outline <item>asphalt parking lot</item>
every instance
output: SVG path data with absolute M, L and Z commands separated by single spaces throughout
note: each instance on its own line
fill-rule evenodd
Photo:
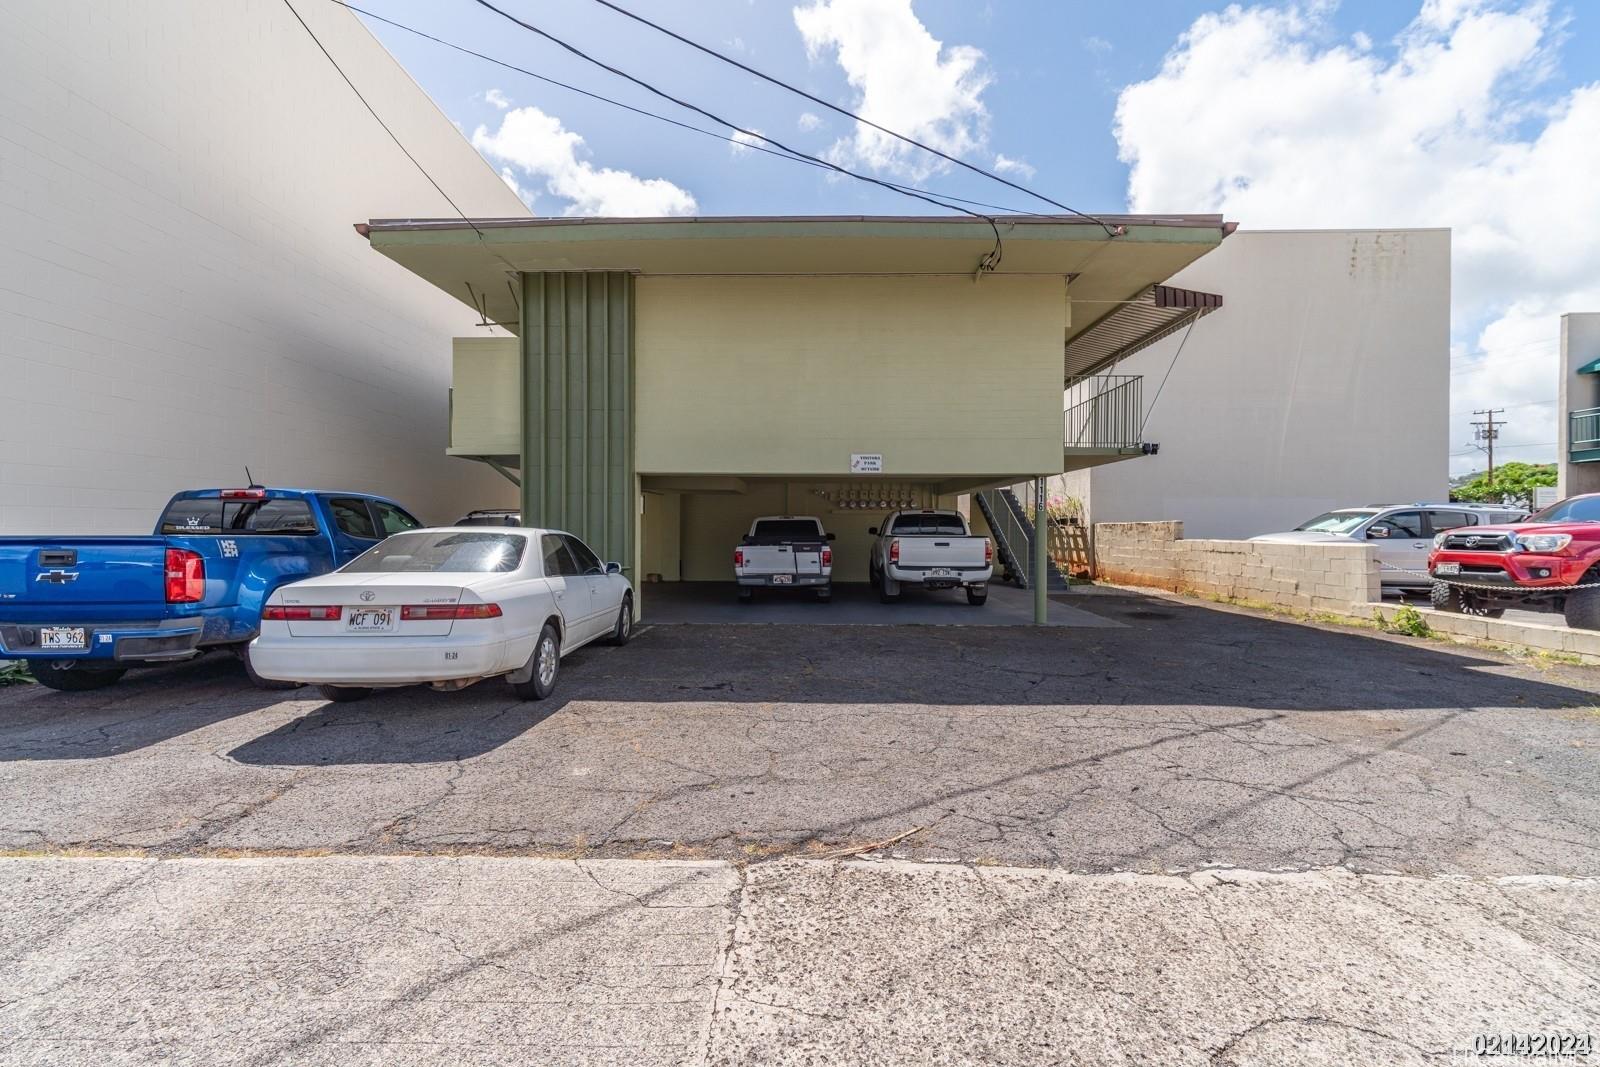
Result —
M 497 681 L 454 693 L 399 689 L 351 706 L 248 688 L 236 662 L 224 656 L 131 676 L 108 690 L 68 695 L 25 686 L 0 690 L 0 846 L 26 850 L 141 850 L 169 856 L 222 851 L 664 856 L 734 860 L 852 848 L 897 837 L 894 852 L 912 858 L 1045 866 L 1085 872 L 1187 870 L 1215 864 L 1269 870 L 1336 866 L 1371 872 L 1590 875 L 1600 873 L 1600 671 L 1534 666 L 1454 646 L 1295 624 L 1176 600 L 1108 595 L 1073 602 L 1121 626 L 1060 629 L 927 627 L 659 626 L 642 630 L 630 646 L 575 652 L 553 701 L 521 704 Z
M 449 694 L 406 689 L 353 705 L 251 689 L 226 656 L 141 674 L 87 695 L 0 688 L 0 1064 L 620 1064 L 1305 1064 L 1469 1062 L 1485 1033 L 1600 1031 L 1600 671 L 1360 631 L 1307 626 L 1181 600 L 1117 594 L 1073 598 L 1104 625 L 1054 627 L 656 625 L 627 646 L 574 653 L 555 700 L 525 705 L 496 682 Z

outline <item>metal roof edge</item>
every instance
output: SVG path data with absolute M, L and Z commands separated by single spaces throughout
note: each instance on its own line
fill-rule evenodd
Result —
M 989 220 L 981 217 L 886 215 L 756 215 L 746 216 L 599 217 L 528 217 L 484 218 L 409 218 L 371 219 L 355 225 L 359 233 L 483 229 L 513 229 L 582 228 L 640 226 L 708 226 L 760 224 L 793 225 L 853 223 L 879 225 L 919 225 L 940 224 L 988 228 Z M 1222 215 L 1106 214 L 1088 218 L 1070 215 L 1036 215 L 994 214 L 993 221 L 1009 226 L 1097 226 L 1102 222 L 1111 225 L 1174 228 L 1220 229 L 1229 234 L 1238 224 L 1227 222 Z

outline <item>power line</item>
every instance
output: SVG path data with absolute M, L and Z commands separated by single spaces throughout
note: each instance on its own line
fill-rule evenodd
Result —
M 548 40 L 581 59 L 628 81 L 678 106 L 696 113 L 746 136 L 760 139 L 791 155 L 807 159 L 836 172 L 949 210 L 957 211 L 989 222 L 994 233 L 996 247 L 986 256 L 980 269 L 991 270 L 999 263 L 1003 250 L 998 227 L 993 218 L 980 212 L 921 193 L 911 192 L 886 181 L 853 171 L 839 165 L 793 148 L 767 135 L 741 126 L 706 109 L 675 96 L 638 77 L 598 59 L 551 33 L 508 13 L 486 0 L 474 0 L 481 6 L 534 34 Z
M 428 181 L 461 217 L 483 240 L 484 234 L 456 203 L 420 162 L 406 147 L 361 92 L 298 12 L 290 0 L 283 0 L 286 6 L 360 101 L 402 152 Z
M 819 169 L 828 169 L 825 165 L 808 158 L 781 152 L 674 119 L 536 72 L 439 37 L 343 0 L 328 1 L 371 19 L 489 63 L 534 79 L 666 124 L 738 147 L 750 149 L 777 158 Z M 902 183 L 886 182 L 897 189 L 926 194 L 947 200 L 1008 213 L 1046 217 L 1027 210 L 963 198 Z
M 1547 400 L 1533 401 L 1507 405 L 1503 409 L 1497 409 L 1501 411 L 1522 408 L 1532 406 L 1548 405 L 1558 403 L 1557 398 L 1551 398 Z M 1466 410 L 1451 411 L 1450 416 L 1457 416 L 1465 414 L 1479 414 L 1482 412 Z
M 1555 447 L 1559 442 L 1531 442 L 1496 446 L 1502 451 L 1515 449 Z M 1483 452 L 1482 447 L 1474 446 L 1469 448 L 1449 453 L 1450 457 L 1456 457 Z
M 1491 364 L 1501 364 L 1548 358 L 1549 351 L 1538 351 L 1516 356 L 1506 356 L 1502 353 L 1509 353 L 1537 347 L 1558 348 L 1560 343 L 1557 339 L 1548 341 L 1534 342 L 1486 352 L 1473 362 L 1451 370 L 1451 375 L 1475 372 L 1489 369 Z
M 1097 224 L 1111 237 L 1116 235 L 1112 228 L 1099 218 L 1080 211 L 976 165 L 893 130 L 822 98 L 798 88 L 709 47 L 690 39 L 608 0 L 594 0 L 604 7 L 666 35 L 688 46 L 819 105 L 959 166 Z

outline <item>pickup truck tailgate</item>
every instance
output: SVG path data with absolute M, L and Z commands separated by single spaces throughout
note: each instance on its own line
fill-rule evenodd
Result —
M 149 619 L 160 618 L 165 608 L 165 539 L 158 537 L 85 537 L 47 540 L 35 538 L 0 538 L 0 621 L 25 622 L 91 622 L 104 617 L 109 608 L 125 618 L 128 605 L 149 605 Z
M 823 542 L 777 545 L 749 545 L 743 548 L 744 562 L 741 572 L 745 574 L 760 574 L 791 573 L 805 575 L 819 575 L 823 573 L 822 556 Z
M 968 536 L 914 535 L 899 535 L 899 567 L 910 569 L 936 567 L 982 568 L 985 564 L 985 538 Z

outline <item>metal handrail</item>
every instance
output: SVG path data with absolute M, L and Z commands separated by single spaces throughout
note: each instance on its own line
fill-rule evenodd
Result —
M 1571 449 L 1600 447 L 1600 408 L 1577 409 L 1569 413 L 1569 444 Z
M 1136 450 L 1141 449 L 1142 375 L 1096 375 L 1074 379 L 1067 384 L 1064 417 L 1064 444 L 1066 448 Z
M 1025 502 L 1031 499 L 1033 488 L 1032 483 L 1024 483 L 999 490 L 998 495 L 1007 507 L 1007 513 L 1018 526 L 1024 555 L 1024 569 L 1030 588 L 1034 578 L 1034 555 L 1032 549 L 1032 539 L 1036 534 L 1036 524 L 1029 514 L 1030 504 Z M 1044 529 L 1040 535 L 1046 538 L 1046 572 L 1044 579 L 1048 588 L 1052 579 L 1063 584 L 1067 581 L 1065 572 L 1054 559 L 1049 550 L 1053 531 L 1064 530 L 1063 524 L 1046 510 Z
M 980 508 L 996 539 L 998 552 L 1010 578 L 1023 588 L 1029 588 L 1031 580 L 1031 557 L 1028 532 L 1013 509 L 1005 491 L 988 490 L 976 493 Z

